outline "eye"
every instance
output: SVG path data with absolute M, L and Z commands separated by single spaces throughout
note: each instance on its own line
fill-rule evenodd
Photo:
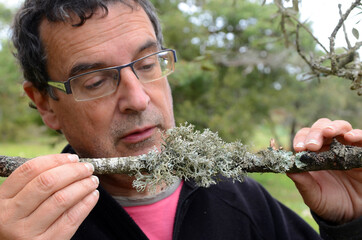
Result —
M 153 69 L 154 68 L 156 64 L 152 63 L 153 64 L 144 64 L 140 66 L 137 70 L 140 71 L 149 71 Z
M 84 76 L 87 78 L 83 78 L 81 82 L 82 82 L 82 87 L 85 91 L 89 91 L 102 90 L 109 87 L 114 85 L 114 84 L 118 79 L 118 75 L 117 71 L 111 70 L 107 70 L 109 71 L 102 71 L 87 75 Z
M 152 71 L 156 66 L 157 68 L 158 61 L 156 56 L 151 56 L 142 60 L 135 64 L 135 66 L 134 66 L 136 71 L 145 72 Z
M 105 78 L 98 79 L 92 78 L 94 79 L 91 79 L 84 84 L 84 87 L 88 90 L 92 90 L 98 88 L 99 88 L 108 80 Z

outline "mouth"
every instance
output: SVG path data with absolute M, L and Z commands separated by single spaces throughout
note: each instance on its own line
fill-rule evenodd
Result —
M 151 127 L 147 127 L 139 129 L 136 129 L 124 135 L 121 139 L 124 143 L 131 144 L 133 144 L 144 141 L 149 138 L 155 133 L 156 129 L 157 128 L 153 126 Z

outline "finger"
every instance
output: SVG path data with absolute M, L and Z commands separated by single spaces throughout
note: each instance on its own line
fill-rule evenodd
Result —
M 52 239 L 57 240 L 70 239 L 78 229 L 80 225 L 89 214 L 96 204 L 99 198 L 99 193 L 97 189 L 84 198 L 83 200 L 71 208 L 66 212 L 49 228 L 45 234 L 45 239 Z
M 13 199 L 8 207 L 9 211 L 13 210 L 12 214 L 14 218 L 18 218 L 20 219 L 29 216 L 41 203 L 47 199 L 54 193 L 64 188 L 74 182 L 78 181 L 87 177 L 91 176 L 94 170 L 93 164 L 87 163 L 71 163 L 54 168 L 47 171 L 41 174 L 37 177 L 33 179 L 30 183 L 26 185 L 24 189 L 17 194 Z
M 55 167 L 63 165 L 69 163 L 78 162 L 79 160 L 78 155 L 68 154 L 53 154 L 55 155 L 50 155 L 38 157 L 28 161 L 23 164 L 12 173 L 1 186 L 0 198 L 11 198 L 15 196 L 19 192 L 23 189 L 26 184 L 27 184 L 37 176 L 43 172 Z
M 304 151 L 306 150 L 305 141 L 306 137 L 308 134 L 310 130 L 310 128 L 303 128 L 297 132 L 293 140 L 293 147 L 296 152 Z
M 41 233 L 47 229 L 65 212 L 78 203 L 88 195 L 94 191 L 95 191 L 99 184 L 99 180 L 96 176 L 92 176 L 76 182 L 59 191 L 55 193 L 43 203 L 27 218 L 27 221 L 32 222 L 38 222 L 34 227 L 34 231 Z
M 316 151 L 320 150 L 323 145 L 324 141 L 323 129 L 327 126 L 329 126 L 332 121 L 326 118 L 322 118 L 315 122 L 310 129 L 309 133 L 308 134 L 305 139 L 305 145 L 306 149 L 312 151 Z
M 327 138 L 332 138 L 337 136 L 342 135 L 352 130 L 352 127 L 350 123 L 346 121 L 342 120 L 336 120 L 332 122 L 327 126 L 323 129 L 323 136 Z
M 352 129 L 351 131 L 347 132 L 344 136 L 345 140 L 358 146 L 362 146 L 362 130 L 360 129 Z

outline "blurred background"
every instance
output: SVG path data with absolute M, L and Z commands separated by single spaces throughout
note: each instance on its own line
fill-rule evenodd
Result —
M 362 97 L 350 89 L 351 81 L 333 77 L 315 79 L 310 77 L 308 67 L 298 54 L 293 43 L 295 39 L 292 22 L 285 25 L 289 33 L 287 42 L 281 26 L 281 17 L 274 3 L 254 0 L 184 0 L 152 0 L 158 11 L 161 19 L 165 41 L 165 47 L 176 49 L 178 57 L 175 74 L 168 77 L 173 91 L 175 116 L 178 124 L 186 121 L 195 125 L 198 129 L 208 128 L 219 133 L 221 137 L 227 141 L 240 140 L 255 151 L 268 147 L 270 138 L 274 138 L 279 145 L 289 150 L 295 133 L 300 127 L 308 126 L 321 117 L 347 120 L 356 128 L 362 128 Z M 46 128 L 36 111 L 28 107 L 29 100 L 24 95 L 22 89 L 22 75 L 12 55 L 13 48 L 9 42 L 9 27 L 13 15 L 21 1 L 2 1 L 0 7 L 0 155 L 31 157 L 51 153 L 58 153 L 66 143 L 63 136 Z M 315 227 L 309 212 L 289 179 L 283 175 L 269 174 L 254 174 L 250 176 L 263 184 L 274 196 L 294 210 Z M 304 24 L 318 35 L 318 19 L 325 22 L 321 29 L 328 28 L 332 31 L 338 18 L 337 1 L 324 1 L 331 9 L 335 8 L 336 15 L 323 16 L 323 9 L 319 10 L 318 17 Z M 305 30 L 300 35 L 301 48 L 310 54 L 317 56 L 322 54 L 315 41 Z M 309 5 L 312 0 L 302 0 L 300 18 L 304 21 L 309 18 L 309 11 L 316 11 L 317 6 Z M 361 25 L 357 20 L 348 24 L 358 29 Z M 354 16 L 362 17 L 357 11 Z M 341 1 L 347 7 L 346 1 Z

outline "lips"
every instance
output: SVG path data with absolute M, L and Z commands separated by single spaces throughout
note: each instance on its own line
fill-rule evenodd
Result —
M 129 144 L 136 143 L 143 141 L 151 137 L 154 133 L 156 129 L 156 127 L 145 127 L 147 128 L 138 129 L 131 131 L 121 138 L 122 141 Z

